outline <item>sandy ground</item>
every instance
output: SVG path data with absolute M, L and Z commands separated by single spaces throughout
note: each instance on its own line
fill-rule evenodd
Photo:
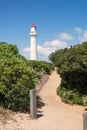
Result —
M 56 74 L 56 71 L 54 71 L 47 79 L 45 76 L 45 84 L 42 80 L 40 85 L 40 82 L 39 85 L 37 87 L 38 95 L 40 96 L 41 100 L 41 107 L 36 111 L 38 111 L 37 116 L 38 118 L 33 120 L 31 119 L 29 114 L 20 113 L 16 113 L 11 116 L 12 119 L 8 119 L 7 121 L 0 121 L 0 130 L 83 130 L 83 119 L 82 115 L 84 111 L 84 107 L 74 105 L 70 105 L 62 103 L 60 99 L 56 94 L 56 90 L 61 81 L 60 77 Z

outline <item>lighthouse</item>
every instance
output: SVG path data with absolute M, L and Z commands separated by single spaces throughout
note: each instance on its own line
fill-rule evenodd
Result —
M 34 24 L 33 23 L 30 29 L 30 60 L 37 60 L 37 49 L 36 38 L 37 38 L 36 25 Z

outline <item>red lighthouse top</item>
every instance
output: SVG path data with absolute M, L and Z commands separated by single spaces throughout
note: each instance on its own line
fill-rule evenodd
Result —
M 35 24 L 32 24 L 31 28 L 32 27 L 36 28 L 36 25 Z

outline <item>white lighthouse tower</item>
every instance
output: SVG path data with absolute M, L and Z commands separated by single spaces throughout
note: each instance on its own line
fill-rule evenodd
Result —
M 35 24 L 32 24 L 30 31 L 30 60 L 37 60 L 37 51 L 36 38 L 37 37 L 36 26 Z

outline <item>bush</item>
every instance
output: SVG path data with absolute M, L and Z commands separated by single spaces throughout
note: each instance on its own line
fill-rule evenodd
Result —
M 87 95 L 87 42 L 83 42 L 82 44 L 78 44 L 74 46 L 72 46 L 69 48 L 67 48 L 55 51 L 54 53 L 51 53 L 49 57 L 52 62 L 54 63 L 57 68 L 58 73 L 59 73 L 62 80 L 61 79 L 61 83 L 60 88 L 61 86 L 60 92 L 64 87 L 65 89 L 65 90 L 64 90 L 67 95 L 67 97 L 65 98 L 69 98 L 63 100 L 67 100 L 70 98 L 73 98 L 74 102 L 75 103 L 82 104 L 83 100 L 82 101 L 84 95 Z M 75 95 L 71 93 L 75 91 L 73 90 L 76 90 L 76 98 Z M 66 90 L 69 92 L 70 93 L 66 93 Z M 81 95 L 81 99 L 80 97 Z M 79 100 L 80 98 L 81 100 Z
M 17 45 L 8 44 L 4 42 L 1 42 L 0 45 L 0 106 L 11 109 L 17 111 L 25 111 L 29 110 L 29 93 L 30 89 L 36 88 L 35 87 L 37 82 L 40 77 L 44 74 L 50 74 L 51 70 L 53 69 L 53 65 L 50 63 L 45 62 L 41 61 L 30 61 L 26 60 L 23 56 L 20 55 L 18 50 L 16 46 Z
M 0 43 L 0 75 L 0 105 L 6 108 L 8 108 L 10 109 L 24 111 L 29 109 L 29 93 L 30 89 L 35 88 L 35 86 L 37 82 L 37 78 L 35 73 L 31 67 L 27 64 L 28 62 L 24 57 L 20 55 L 15 45 L 12 45 L 4 43 Z
M 83 105 L 86 106 L 87 106 L 87 95 L 84 95 L 83 98 Z
M 46 62 L 42 61 L 30 61 L 29 60 L 28 65 L 32 67 L 35 72 L 36 74 L 37 72 L 37 75 L 39 78 L 43 76 L 45 74 L 50 74 L 51 72 L 54 68 L 53 64 L 51 63 Z
M 71 104 L 76 104 L 83 105 L 83 99 L 81 95 L 81 93 L 80 95 L 77 91 L 73 90 L 68 90 L 65 88 L 58 88 L 57 91 L 57 93 L 61 98 L 63 102 Z

